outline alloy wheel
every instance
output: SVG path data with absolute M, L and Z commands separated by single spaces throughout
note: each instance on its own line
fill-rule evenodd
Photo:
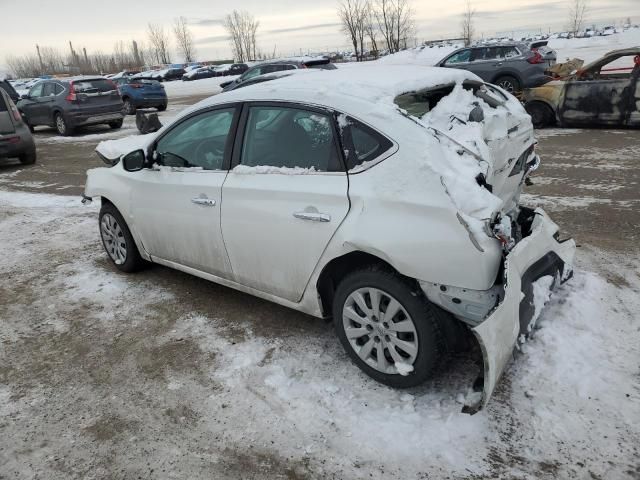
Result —
M 56 127 L 59 133 L 64 135 L 65 132 L 66 134 L 66 124 L 62 116 L 63 115 L 58 114 L 56 117 Z
M 418 337 L 414 322 L 403 306 L 391 295 L 377 288 L 361 288 L 352 292 L 347 298 L 343 307 L 343 327 L 349 343 L 358 356 L 372 368 L 386 374 L 399 374 L 396 364 L 413 365 L 418 353 Z
M 115 217 L 108 213 L 107 213 L 102 216 L 100 230 L 104 245 L 107 252 L 116 265 L 122 265 L 126 261 L 127 255 L 127 249 L 126 240 L 123 232 Z

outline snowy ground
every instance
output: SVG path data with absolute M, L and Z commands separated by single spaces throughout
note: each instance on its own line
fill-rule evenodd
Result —
M 38 128 L 39 163 L 32 167 L 0 165 L 0 243 L 7 254 L 0 256 L 0 460 L 0 479 L 164 479 L 381 478 L 522 479 L 554 478 L 631 479 L 640 477 L 640 280 L 638 199 L 640 138 L 632 131 L 544 130 L 540 136 L 540 151 L 544 162 L 524 200 L 547 207 L 565 231 L 575 236 L 579 244 L 576 277 L 553 296 L 539 321 L 540 330 L 511 364 L 487 410 L 473 416 L 460 413 L 460 400 L 476 373 L 476 353 L 450 358 L 432 381 L 417 390 L 397 391 L 375 384 L 350 363 L 327 323 L 169 269 L 155 266 L 135 275 L 123 275 L 110 266 L 100 244 L 96 220 L 98 205 L 82 206 L 78 197 L 51 193 L 81 192 L 85 169 L 99 163 L 92 151 L 100 140 L 134 133 L 130 116 L 121 132 L 96 127 L 68 140 Z M 165 122 L 197 98 L 175 100 L 161 117 Z

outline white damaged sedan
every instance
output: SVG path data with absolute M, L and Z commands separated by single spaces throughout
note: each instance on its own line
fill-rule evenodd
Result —
M 104 248 L 118 269 L 131 273 L 149 262 L 166 265 L 318 317 L 333 317 L 337 335 L 353 361 L 367 374 L 390 387 L 412 387 L 429 378 L 442 355 L 466 338 L 478 340 L 485 364 L 466 403 L 470 412 L 485 406 L 515 347 L 532 329 L 549 288 L 569 278 L 575 250 L 574 241 L 560 238 L 558 228 L 544 212 L 519 205 L 519 196 L 526 177 L 539 164 L 531 120 L 515 97 L 467 72 L 434 68 L 365 66 L 282 78 L 212 97 L 192 107 L 155 134 L 101 143 L 97 152 L 110 167 L 89 170 L 84 197 L 101 199 L 99 226 Z

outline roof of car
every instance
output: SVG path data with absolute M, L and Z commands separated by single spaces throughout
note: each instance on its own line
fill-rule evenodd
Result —
M 438 68 L 434 67 L 361 65 L 356 68 L 339 68 L 335 70 L 314 70 L 313 74 L 299 75 L 289 75 L 270 81 L 255 84 L 248 88 L 235 89 L 206 99 L 188 109 L 185 113 L 201 108 L 229 102 L 254 100 L 271 101 L 287 101 L 324 106 L 364 117 L 372 117 L 372 112 L 384 110 L 388 112 L 397 110 L 393 102 L 394 98 L 401 94 L 469 80 L 481 81 L 476 75 L 466 70 Z M 390 119 L 377 116 L 384 123 Z M 377 123 L 375 117 L 371 123 Z

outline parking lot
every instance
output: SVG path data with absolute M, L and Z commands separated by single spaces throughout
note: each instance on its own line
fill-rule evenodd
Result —
M 103 165 L 93 151 L 99 141 L 137 133 L 131 116 L 119 132 L 95 126 L 74 137 L 57 137 L 52 130 L 37 130 L 38 163 L 30 167 L 9 163 L 0 165 L 0 242 L 5 253 L 0 260 L 0 316 L 4 325 L 0 338 L 0 479 L 190 478 L 286 478 L 640 478 L 640 326 L 638 322 L 640 273 L 640 132 L 629 130 L 541 130 L 538 149 L 543 162 L 525 191 L 525 203 L 542 206 L 579 245 L 575 279 L 556 293 L 541 320 L 542 328 L 511 365 L 487 410 L 473 416 L 460 413 L 460 398 L 474 378 L 477 351 L 451 359 L 428 385 L 409 391 L 395 391 L 375 383 L 350 363 L 328 323 L 158 265 L 130 277 L 112 269 L 99 242 L 96 205 L 80 205 L 86 169 Z M 173 103 L 161 116 L 164 122 L 199 97 L 184 97 Z

